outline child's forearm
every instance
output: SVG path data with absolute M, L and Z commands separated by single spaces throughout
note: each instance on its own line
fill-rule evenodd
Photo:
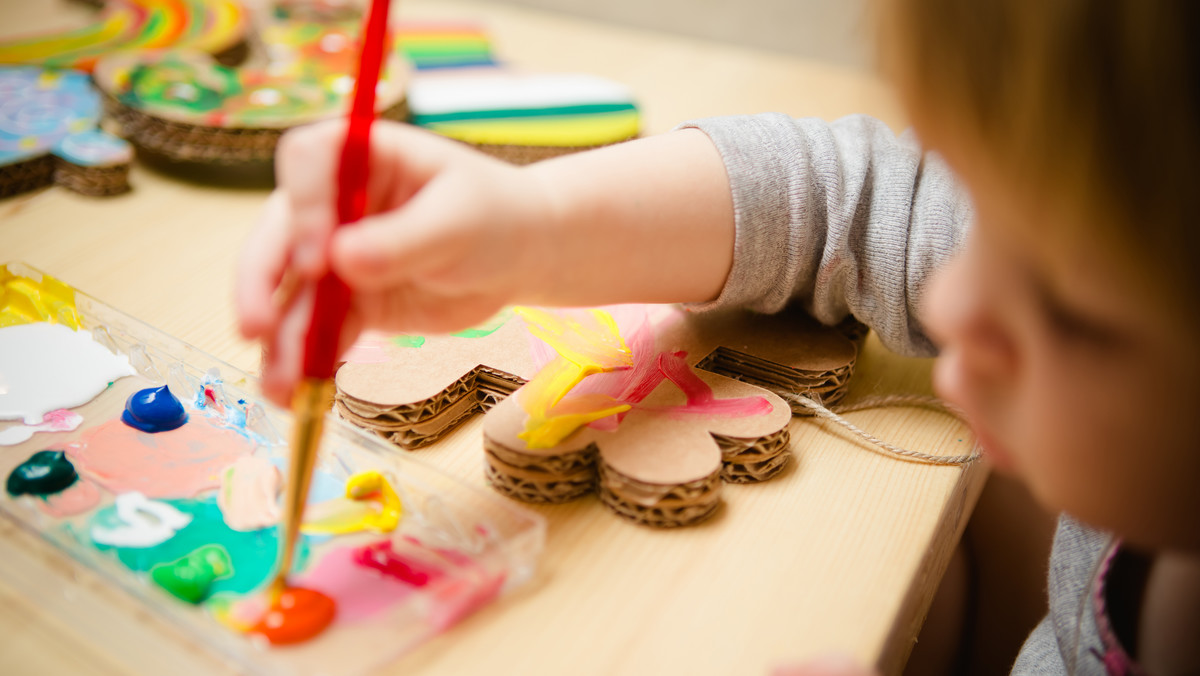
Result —
M 531 259 L 541 272 L 529 280 L 537 286 L 528 290 L 531 302 L 552 305 L 588 305 L 621 302 L 701 302 L 714 299 L 720 293 L 732 265 L 735 230 L 732 201 L 724 166 L 713 144 L 702 131 L 683 130 L 533 165 L 525 169 L 544 192 L 549 211 L 546 236 L 537 239 Z

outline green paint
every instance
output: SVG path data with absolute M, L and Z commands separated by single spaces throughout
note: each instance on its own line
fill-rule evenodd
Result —
M 43 450 L 35 453 L 11 472 L 7 480 L 6 489 L 13 497 L 25 494 L 44 496 L 60 492 L 73 484 L 78 478 L 78 473 L 62 451 Z
M 412 335 L 400 335 L 391 337 L 389 341 L 398 346 L 408 348 L 419 348 L 423 346 L 426 341 L 425 337 Z
M 512 310 L 506 308 L 498 313 L 488 320 L 475 327 L 449 334 L 453 337 L 475 339 L 487 337 L 504 326 L 513 315 Z M 404 334 L 391 337 L 389 341 L 400 347 L 411 348 L 421 348 L 427 340 L 424 336 Z
M 163 501 L 192 517 L 191 522 L 168 540 L 149 548 L 115 547 L 92 542 L 94 546 L 103 551 L 111 551 L 122 564 L 136 572 L 149 572 L 161 564 L 172 564 L 208 545 L 217 545 L 225 550 L 231 569 L 228 576 L 213 579 L 207 590 L 208 595 L 226 592 L 245 594 L 259 587 L 272 576 L 278 552 L 278 536 L 276 527 L 244 532 L 235 531 L 227 526 L 214 499 L 210 498 L 195 500 L 167 500 Z M 92 518 L 88 530 L 93 526 L 114 527 L 120 524 L 112 505 L 99 510 Z M 302 538 L 297 547 L 297 570 L 304 567 L 308 554 L 307 538 Z
M 155 565 L 150 572 L 152 580 L 173 595 L 189 603 L 196 604 L 207 598 L 213 583 L 216 579 L 231 577 L 233 573 L 231 558 L 228 552 L 219 545 L 205 545 L 173 562 Z
M 472 338 L 482 338 L 490 335 L 504 326 L 513 315 L 512 309 L 504 309 L 485 322 L 475 327 L 451 334 L 453 337 Z

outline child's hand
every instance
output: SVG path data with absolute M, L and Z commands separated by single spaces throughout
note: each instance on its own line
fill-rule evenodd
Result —
M 518 168 L 426 132 L 393 123 L 377 123 L 372 129 L 367 218 L 336 231 L 336 171 L 346 126 L 338 121 L 292 131 L 283 138 L 276 158 L 278 185 L 243 252 L 238 268 L 237 313 L 243 335 L 264 341 L 263 390 L 268 399 L 285 405 L 300 377 L 301 349 L 311 311 L 311 282 L 331 268 L 352 290 L 352 302 L 341 344 L 345 350 L 362 328 L 415 333 L 449 332 L 479 324 L 509 303 L 582 306 L 627 302 L 709 301 L 719 293 L 731 266 L 734 236 L 733 211 L 725 169 L 713 145 L 702 132 L 687 130 Z
M 372 130 L 367 219 L 336 231 L 336 173 L 346 126 L 340 121 L 299 129 L 284 136 L 277 155 L 278 186 L 243 252 L 238 268 L 237 311 L 242 334 L 264 341 L 263 388 L 267 398 L 284 405 L 300 375 L 300 349 L 312 304 L 301 282 L 314 280 L 331 267 L 352 290 L 352 304 L 341 346 L 347 347 L 363 326 L 412 333 L 454 331 L 482 322 L 516 297 L 538 287 L 536 245 L 528 241 L 531 224 L 545 221 L 543 195 L 519 170 L 453 142 L 397 124 L 377 123 Z

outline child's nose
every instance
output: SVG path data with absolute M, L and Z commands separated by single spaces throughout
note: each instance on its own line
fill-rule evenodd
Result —
M 973 267 L 968 257 L 961 257 L 948 265 L 931 281 L 922 305 L 922 320 L 932 340 L 943 350 L 953 348 L 965 366 L 977 374 L 1010 375 L 1015 367 L 1015 352 L 1012 342 L 995 318 L 986 280 L 979 278 L 977 265 Z

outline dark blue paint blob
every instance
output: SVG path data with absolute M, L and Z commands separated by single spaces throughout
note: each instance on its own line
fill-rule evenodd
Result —
M 146 388 L 131 395 L 127 401 L 122 417 L 123 422 L 136 429 L 146 432 L 162 432 L 175 429 L 183 425 L 187 420 L 187 415 L 180 400 L 171 393 L 167 386 L 165 385 L 155 388 Z
M 77 472 L 71 462 L 67 460 L 63 451 L 42 450 L 37 452 L 14 469 L 7 479 L 6 488 L 9 493 L 14 496 L 25 494 L 44 496 L 60 492 L 73 484 L 78 478 Z

